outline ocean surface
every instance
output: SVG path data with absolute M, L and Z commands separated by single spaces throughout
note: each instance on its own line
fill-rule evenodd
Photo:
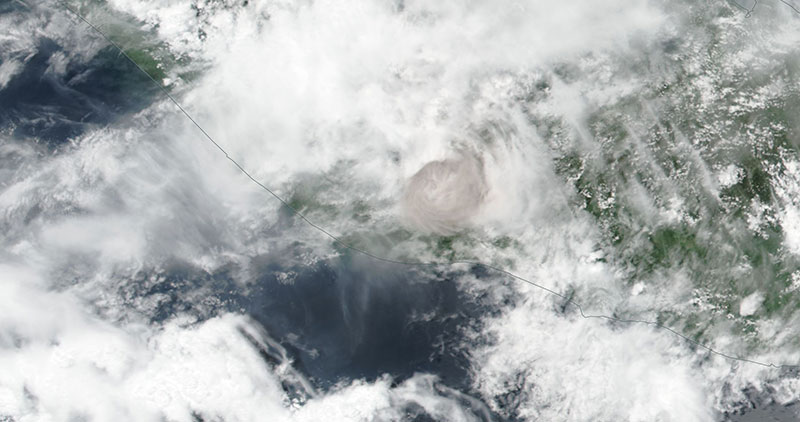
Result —
M 800 421 L 800 22 L 799 3 L 781 2 L 571 0 L 559 3 L 536 1 L 276 1 L 0 0 L 0 375 L 0 421 L 60 420 L 214 421 Z

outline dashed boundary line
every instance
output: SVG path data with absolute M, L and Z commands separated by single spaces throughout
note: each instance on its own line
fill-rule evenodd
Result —
M 730 0 L 734 5 L 740 9 L 746 12 L 745 18 L 749 18 L 755 10 L 759 3 L 759 0 L 754 0 L 753 6 L 749 8 L 744 7 L 743 5 L 736 0 Z M 788 0 L 777 0 L 779 1 L 788 7 L 792 9 L 795 13 L 800 14 L 800 9 Z
M 126 53 L 123 48 L 76 10 L 61 0 L 55 1 L 98 34 L 117 50 L 140 71 L 150 79 L 160 90 L 177 108 L 202 134 L 211 143 L 242 173 L 256 185 L 276 199 L 284 206 L 310 226 L 325 235 L 335 243 L 345 248 L 378 261 L 393 264 L 422 267 L 437 267 L 464 264 L 478 266 L 507 276 L 535 287 L 549 294 L 564 300 L 563 306 L 572 305 L 578 310 L 581 317 L 585 319 L 599 319 L 615 323 L 630 324 L 641 324 L 668 331 L 689 343 L 710 353 L 729 360 L 757 365 L 768 368 L 783 369 L 800 369 L 800 364 L 777 364 L 769 362 L 764 362 L 724 353 L 693 339 L 670 327 L 654 321 L 619 318 L 613 316 L 600 314 L 589 314 L 585 312 L 583 306 L 569 296 L 537 283 L 521 276 L 499 267 L 478 261 L 464 260 L 457 260 L 445 262 L 423 262 L 399 260 L 383 257 L 349 244 L 327 230 L 312 221 L 296 208 L 292 206 L 284 199 L 254 177 L 221 146 L 184 108 L 170 93 L 169 91 Z M 748 11 L 747 16 L 751 14 L 758 2 L 757 0 L 752 9 L 743 9 Z

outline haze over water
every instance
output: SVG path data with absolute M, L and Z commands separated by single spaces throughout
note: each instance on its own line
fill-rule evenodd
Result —
M 788 365 L 800 364 L 800 149 L 800 15 L 782 1 L 739 4 L 723 1 L 572 0 L 568 1 L 237 1 L 129 0 L 46 2 L 0 1 L 0 378 L 0 420 L 283 421 L 698 421 L 796 419 L 800 374 Z M 153 83 L 160 84 L 239 166 L 313 223 L 342 241 L 338 244 L 250 180 Z M 686 337 L 650 324 L 581 317 L 585 314 L 654 322 Z M 358 251 L 392 261 L 438 263 L 416 267 L 373 258 Z M 481 262 L 525 278 L 520 280 L 485 266 L 464 262 Z M 91 29 L 75 11 L 109 37 Z

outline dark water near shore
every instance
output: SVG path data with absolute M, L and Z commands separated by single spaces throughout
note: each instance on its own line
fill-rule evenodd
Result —
M 243 288 L 234 278 L 238 269 L 230 268 L 214 274 L 205 273 L 189 266 L 176 264 L 166 272 L 160 282 L 143 290 L 135 289 L 141 282 L 133 279 L 131 295 L 145 297 L 167 295 L 170 299 L 161 301 L 152 314 L 154 322 L 165 320 L 178 313 L 198 313 L 202 319 L 221 311 L 244 312 L 260 323 L 271 337 L 288 350 L 296 368 L 311 380 L 315 387 L 324 391 L 338 383 L 358 379 L 374 380 L 388 373 L 397 384 L 417 373 L 435 373 L 444 385 L 469 394 L 471 381 L 463 333 L 491 309 L 460 290 L 456 280 L 461 273 L 442 273 L 434 277 L 403 265 L 377 264 L 368 258 L 358 256 L 326 260 L 310 266 L 289 266 L 277 255 L 254 258 L 251 270 L 257 270 L 257 280 Z M 203 288 L 218 304 L 210 313 L 198 309 L 190 291 Z M 282 274 L 293 274 L 290 280 L 282 279 Z M 142 274 L 140 281 L 149 278 L 150 274 Z
M 209 318 L 217 312 L 239 311 L 250 315 L 263 326 L 270 335 L 290 351 L 297 368 L 323 390 L 343 381 L 365 378 L 371 381 L 387 373 L 399 382 L 421 372 L 437 374 L 445 385 L 470 393 L 471 380 L 463 333 L 493 310 L 459 289 L 457 272 L 430 274 L 404 266 L 379 263 L 364 257 L 353 256 L 322 261 L 310 266 L 290 265 L 279 255 L 252 258 L 255 282 L 245 288 L 236 282 L 233 270 L 210 274 L 180 263 L 169 269 L 161 283 L 140 289 L 133 284 L 127 292 L 132 296 L 166 295 L 150 316 L 153 322 L 161 322 L 183 312 L 195 312 L 198 305 L 190 293 L 201 289 L 211 293 L 213 305 L 198 314 Z M 68 62 L 61 73 L 52 71 L 58 56 L 66 52 L 55 40 L 41 39 L 33 55 L 25 61 L 24 67 L 0 92 L 0 127 L 24 142 L 40 142 L 56 147 L 95 127 L 111 124 L 146 107 L 159 97 L 158 88 L 130 62 L 111 47 L 105 48 L 87 62 Z M 738 415 L 722 416 L 724 420 L 744 421 L 771 420 L 783 421 L 798 420 L 797 407 L 768 404 Z M 294 275 L 288 280 L 280 277 L 287 272 Z
M 53 145 L 57 145 L 83 133 L 88 127 L 111 124 L 125 114 L 137 112 L 150 104 L 158 90 L 148 78 L 114 48 L 108 47 L 102 49 L 86 63 L 71 61 L 64 64 L 63 73 L 56 70 L 67 52 L 52 39 L 40 39 L 35 53 L 25 61 L 21 71 L 14 76 L 0 93 L 0 127 L 11 128 L 17 138 L 33 138 Z
M 464 329 L 475 323 L 487 310 L 459 289 L 455 280 L 458 274 L 439 274 L 435 277 L 406 266 L 383 264 L 359 256 L 323 261 L 311 266 L 292 266 L 283 261 L 287 256 L 254 257 L 251 271 L 255 271 L 257 280 L 243 289 L 229 270 L 211 274 L 178 262 L 162 274 L 161 282 L 148 285 L 143 281 L 152 274 L 144 274 L 121 288 L 121 293 L 130 303 L 136 298 L 159 298 L 149 317 L 156 324 L 182 313 L 193 313 L 203 320 L 225 311 L 244 312 L 263 325 L 268 334 L 287 348 L 298 370 L 312 380 L 316 387 L 325 390 L 339 382 L 360 379 L 374 380 L 386 374 L 398 383 L 420 372 L 436 374 L 445 386 L 468 392 L 470 383 L 468 362 L 461 338 Z M 55 71 L 57 61 L 69 56 L 56 41 L 41 38 L 34 53 L 24 62 L 24 66 L 0 92 L 0 128 L 10 132 L 20 142 L 39 142 L 55 148 L 93 128 L 111 124 L 144 108 L 158 98 L 158 88 L 132 64 L 111 47 L 104 48 L 86 63 L 68 61 L 61 72 Z M 210 293 L 212 305 L 202 309 L 194 292 L 200 290 Z M 282 273 L 295 274 L 291 281 L 279 279 Z
M 319 264 L 300 273 L 291 284 L 284 284 L 267 272 L 259 282 L 258 288 L 247 296 L 253 316 L 263 324 L 269 332 L 284 338 L 295 334 L 297 339 L 292 345 L 299 351 L 300 361 L 308 374 L 326 384 L 341 377 L 374 379 L 386 372 L 402 380 L 418 372 L 435 373 L 451 386 L 464 389 L 468 386 L 468 364 L 463 350 L 459 350 L 461 332 L 471 321 L 475 321 L 485 310 L 461 292 L 452 277 L 421 282 L 419 273 L 398 265 L 375 265 L 360 258 L 349 264 L 339 260 Z

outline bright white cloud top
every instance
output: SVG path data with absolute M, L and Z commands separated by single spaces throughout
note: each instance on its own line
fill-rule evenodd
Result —
M 798 363 L 800 138 L 800 16 L 778 2 L 759 4 L 750 14 L 728 1 L 660 3 L 643 0 L 502 1 L 152 1 L 66 2 L 116 43 L 175 98 L 237 163 L 315 223 L 349 244 L 382 257 L 410 261 L 479 261 L 512 271 L 560 295 L 471 264 L 419 267 L 386 264 L 341 247 L 297 217 L 238 170 L 144 75 L 61 4 L 24 0 L 0 5 L 0 117 L 0 420 L 449 421 L 717 421 L 752 415 L 753 406 L 777 416 L 800 398 L 797 370 L 756 364 Z M 655 326 L 581 317 L 562 297 L 575 299 L 587 314 L 659 322 L 691 340 Z M 728 359 L 696 344 L 753 361 Z

